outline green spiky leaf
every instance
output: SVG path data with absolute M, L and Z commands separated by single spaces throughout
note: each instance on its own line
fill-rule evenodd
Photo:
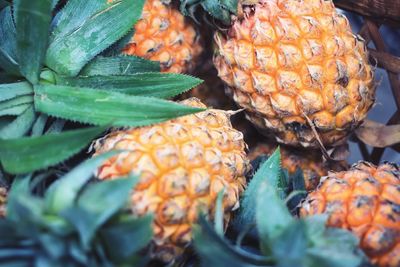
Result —
M 100 235 L 104 241 L 105 245 L 110 256 L 113 260 L 117 262 L 121 262 L 121 260 L 129 258 L 147 245 L 151 240 L 153 235 L 152 226 L 153 216 L 149 215 L 143 217 L 135 219 L 124 219 L 113 225 L 104 228 L 100 233 Z
M 36 114 L 34 110 L 33 105 L 29 104 L 28 105 L 24 111 L 14 120 L 10 123 L 4 127 L 0 129 L 0 140 L 3 139 L 12 139 L 21 137 L 28 133 L 36 118 Z M 25 108 L 24 104 L 19 107 L 12 107 L 15 109 L 20 108 L 24 109 Z M 17 153 L 21 151 L 15 151 Z M 1 154 L 0 158 L 2 158 Z
M 189 90 L 198 85 L 202 82 L 202 80 L 186 75 L 181 74 L 163 73 L 139 73 L 125 76 L 97 76 L 89 77 L 67 78 L 58 77 L 57 84 L 69 86 L 93 88 L 119 92 L 130 95 L 163 98 L 169 98 Z
M 103 56 L 107 56 L 108 57 L 112 56 L 116 56 L 120 55 L 122 50 L 127 46 L 134 36 L 135 30 L 133 27 L 129 32 L 118 41 L 111 46 L 102 53 Z
M 198 254 L 199 254 L 201 262 L 201 266 L 220 266 L 243 267 L 268 266 L 272 265 L 275 261 L 273 259 L 263 256 L 252 254 L 230 244 L 221 236 L 213 230 L 213 228 L 205 219 L 202 215 L 199 220 L 199 224 L 194 226 L 193 230 L 194 238 L 194 245 Z
M 33 94 L 33 89 L 31 85 L 27 82 L 17 82 L 19 83 L 1 84 L 0 85 L 0 101 L 3 101 L 12 99 L 16 97 L 31 94 Z
M 40 169 L 56 164 L 70 157 L 78 152 L 86 146 L 92 140 L 106 128 L 104 127 L 95 127 L 79 130 L 67 131 L 60 134 L 53 134 L 37 137 L 25 137 L 17 139 L 4 140 L 0 140 L 0 159 L 3 166 L 7 172 L 15 174 L 31 172 Z
M 123 75 L 127 75 L 139 73 L 150 72 L 160 72 L 160 64 L 157 62 L 146 60 L 142 58 L 133 56 L 124 56 L 104 57 L 98 56 L 92 61 L 84 67 L 80 74 L 82 76 L 100 76 Z
M 47 46 L 51 17 L 51 1 L 49 0 L 34 1 L 28 0 L 14 0 L 14 15 L 16 23 L 17 35 L 17 51 L 19 66 L 22 74 L 33 84 L 37 83 L 39 79 L 39 75 Z
M 54 42 L 55 39 L 63 37 L 72 33 L 75 29 L 79 29 L 79 27 L 96 14 L 100 12 L 108 7 L 107 1 L 98 0 L 88 1 L 73 0 L 69 0 L 64 7 L 58 12 L 57 17 L 53 22 L 53 30 L 50 37 L 50 43 Z
M 195 19 L 195 14 L 198 9 L 202 8 L 211 16 L 229 26 L 231 22 L 231 15 L 237 13 L 238 0 L 181 0 L 180 10 L 185 16 L 189 16 Z
M 43 134 L 46 124 L 48 120 L 48 116 L 44 114 L 41 114 L 36 120 L 32 128 L 31 136 L 39 136 Z
M 5 72 L 16 75 L 20 74 L 18 65 L 17 61 L 16 34 L 16 30 L 12 15 L 11 7 L 8 6 L 0 11 L 0 66 Z
M 277 239 L 277 236 L 281 235 L 294 220 L 286 206 L 284 202 L 278 195 L 277 191 L 277 187 L 272 185 L 266 181 L 263 181 L 259 186 L 257 193 L 256 198 L 255 212 L 257 229 L 260 237 L 261 247 L 264 253 L 268 253 L 271 249 L 270 245 L 275 243 L 272 242 Z
M 83 163 L 74 168 L 74 169 L 51 185 L 47 192 L 45 196 L 46 208 L 48 212 L 57 214 L 62 211 L 64 211 L 72 207 L 74 203 L 77 198 L 79 192 L 82 188 L 89 180 L 93 175 L 94 171 L 107 159 L 119 153 L 118 151 L 111 151 L 101 155 L 91 158 L 87 160 Z
M 102 90 L 96 90 L 88 88 L 71 87 L 65 86 L 41 85 L 35 87 L 35 106 L 37 110 L 50 115 L 75 121 L 97 125 L 101 125 L 110 124 L 114 126 L 141 126 L 160 122 L 180 116 L 201 111 L 204 109 L 195 108 L 182 105 L 172 102 L 154 98 L 131 96 L 115 92 Z
M 22 105 L 31 104 L 33 103 L 33 96 L 32 95 L 28 95 L 19 97 L 9 100 L 1 102 L 0 103 L 0 112 L 4 110 L 4 109 L 8 109 L 14 107 Z
M 6 108 L 0 110 L 0 116 L 19 116 L 23 114 L 28 108 L 32 106 L 31 104 L 23 104 L 19 105 Z
M 283 231 L 279 235 L 275 236 L 273 240 L 271 240 L 269 244 L 271 248 L 273 256 L 279 261 L 279 266 L 303 266 L 305 262 L 308 244 L 308 241 L 306 236 L 305 225 L 304 221 L 299 220 L 299 221 L 292 220 L 290 224 L 286 225 Z
M 140 17 L 142 9 L 144 4 L 144 0 L 121 0 L 115 1 L 105 6 L 104 3 L 99 11 L 98 5 L 91 10 L 96 12 L 88 17 L 83 16 L 83 21 L 80 19 L 72 20 L 71 24 L 75 23 L 77 27 L 71 27 L 67 21 L 68 17 L 63 21 L 63 14 L 62 13 L 59 24 L 55 31 L 56 32 L 47 52 L 46 61 L 47 65 L 58 73 L 70 76 L 76 76 L 84 66 L 97 55 L 125 35 L 133 26 Z M 75 0 L 70 5 L 76 4 L 71 10 L 67 9 L 64 12 L 70 11 L 78 13 L 75 18 L 82 12 L 76 9 L 78 5 Z M 84 1 L 87 7 L 93 1 Z M 100 1 L 96 0 L 97 4 Z
M 80 234 L 81 240 L 84 247 L 89 247 L 90 243 L 99 227 L 103 225 L 114 214 L 124 206 L 134 186 L 138 180 L 136 176 L 123 179 L 115 179 L 94 184 L 82 192 L 77 201 L 76 207 L 67 210 L 63 212 L 64 216 L 68 219 L 71 224 L 75 225 Z
M 241 206 L 241 211 L 238 218 L 241 223 L 246 224 L 250 224 L 255 221 L 256 211 L 257 210 L 253 208 L 256 206 L 258 193 L 260 187 L 263 182 L 267 181 L 273 188 L 278 188 L 278 184 L 280 179 L 281 171 L 281 159 L 279 147 L 260 167 L 257 171 L 253 178 L 250 182 L 244 194 Z

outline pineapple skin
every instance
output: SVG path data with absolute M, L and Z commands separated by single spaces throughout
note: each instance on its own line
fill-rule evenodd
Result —
M 346 138 L 362 121 L 373 104 L 375 95 L 375 84 L 373 80 L 373 70 L 368 61 L 368 55 L 363 40 L 352 33 L 348 20 L 337 12 L 332 1 L 310 0 L 295 1 L 289 0 L 261 0 L 256 4 L 243 7 L 243 17 L 234 21 L 227 34 L 217 33 L 215 39 L 217 51 L 214 57 L 214 62 L 220 77 L 226 84 L 238 105 L 246 109 L 248 119 L 266 135 L 274 136 L 278 142 L 294 146 L 318 147 L 317 134 L 325 146 L 333 146 L 344 142 Z
M 310 150 L 306 151 L 303 149 L 293 149 L 292 147 L 280 146 L 282 167 L 287 170 L 290 175 L 294 175 L 299 167 L 303 174 L 306 190 L 309 191 L 316 189 L 320 180 L 320 177 L 328 175 L 329 170 L 340 171 L 347 169 L 348 165 L 345 161 L 335 162 L 328 162 L 324 161 L 322 153 L 318 150 Z M 255 145 L 249 152 L 248 157 L 250 161 L 254 160 L 258 157 L 264 155 L 270 156 L 278 146 L 275 142 L 262 142 Z
M 122 50 L 123 54 L 130 55 L 134 55 L 154 61 L 159 61 L 162 72 L 183 73 L 191 72 L 196 65 L 196 62 L 203 49 L 200 40 L 199 36 L 193 24 L 186 20 L 182 14 L 170 5 L 170 1 L 156 0 L 147 0 L 144 6 L 142 16 L 135 26 L 135 33 L 128 45 Z
M 153 126 L 116 131 L 97 141 L 94 146 L 97 155 L 115 149 L 131 150 L 116 156 L 104 163 L 99 169 L 97 175 L 101 179 L 111 179 L 127 175 L 132 172 L 140 176 L 140 180 L 134 189 L 132 195 L 132 211 L 135 215 L 142 216 L 149 213 L 154 213 L 154 247 L 153 256 L 165 262 L 171 262 L 183 253 L 184 248 L 191 242 L 191 227 L 196 221 L 200 210 L 212 217 L 214 213 L 214 206 L 218 193 L 225 187 L 223 203 L 225 215 L 225 224 L 229 220 L 230 212 L 239 206 L 239 196 L 243 191 L 246 183 L 245 176 L 250 169 L 250 165 L 245 153 L 246 145 L 243 139 L 243 134 L 232 127 L 228 113 L 220 110 L 209 109 L 203 112 L 179 118 Z M 180 103 L 203 108 L 205 107 L 198 99 L 192 98 Z
M 0 218 L 1 218 L 6 216 L 6 212 L 7 196 L 8 195 L 7 190 L 5 187 L 0 187 Z
M 317 189 L 309 194 L 301 206 L 300 215 L 304 217 L 325 212 L 329 213 L 328 226 L 344 228 L 351 231 L 360 238 L 360 246 L 371 260 L 372 263 L 382 267 L 396 267 L 400 266 L 400 173 L 398 165 L 386 163 L 379 166 L 375 166 L 366 162 L 360 162 L 352 166 L 350 170 L 336 173 L 332 172 L 322 179 Z

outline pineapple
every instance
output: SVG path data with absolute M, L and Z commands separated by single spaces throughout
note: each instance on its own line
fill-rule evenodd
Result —
M 7 191 L 5 187 L 0 187 L 0 218 L 5 216 L 6 212 L 7 196 Z
M 196 58 L 201 54 L 202 50 L 197 32 L 193 25 L 185 20 L 184 16 L 177 10 L 170 6 L 170 0 L 146 0 L 143 10 L 142 17 L 135 26 L 135 32 L 129 44 L 123 49 L 123 53 L 129 55 L 134 55 L 146 58 L 151 60 L 160 62 L 162 71 L 166 72 L 183 73 L 192 71 L 195 66 Z
M 298 150 L 285 146 L 280 146 L 281 153 L 282 167 L 288 171 L 290 175 L 294 175 L 298 167 L 303 173 L 305 184 L 307 191 L 314 190 L 318 185 L 320 177 L 328 174 L 328 170 L 333 170 L 338 171 L 346 169 L 347 163 L 343 161 L 341 162 L 325 162 L 321 153 L 317 150 L 307 151 L 296 149 Z M 263 142 L 258 144 L 253 148 L 252 148 L 248 156 L 250 160 L 254 160 L 258 157 L 262 155 L 270 156 L 277 147 L 276 143 Z
M 339 172 L 335 173 L 331 172 L 328 176 L 322 178 L 318 188 L 310 194 L 302 204 L 300 213 L 302 217 L 325 212 L 329 213 L 328 226 L 344 228 L 350 230 L 360 238 L 360 246 L 370 258 L 373 263 L 381 267 L 400 267 L 400 171 L 397 165 L 387 163 L 379 166 L 375 166 L 366 162 L 359 162 L 348 171 Z
M 281 173 L 279 150 L 261 164 L 244 192 L 240 210 L 235 217 L 235 222 L 236 229 L 224 238 L 220 227 L 221 223 L 212 225 L 205 220 L 200 220 L 198 224 L 194 229 L 194 245 L 201 262 L 200 266 L 229 266 L 233 267 L 252 266 L 319 267 L 357 267 L 366 266 L 367 259 L 358 246 L 358 239 L 346 230 L 326 226 L 326 216 L 320 215 L 311 216 L 306 218 L 297 218 L 291 214 L 292 209 L 289 204 L 293 198 L 293 191 L 288 187 L 284 177 Z M 252 237 L 242 246 L 242 240 L 247 235 Z
M 211 109 L 200 113 L 179 118 L 157 125 L 139 128 L 115 131 L 94 143 L 96 155 L 115 149 L 126 149 L 130 151 L 114 157 L 100 167 L 97 174 L 100 179 L 110 179 L 128 174 L 132 172 L 140 176 L 139 182 L 132 193 L 132 211 L 134 215 L 142 216 L 147 213 L 154 213 L 154 257 L 166 262 L 170 262 L 180 255 L 191 240 L 191 226 L 196 221 L 199 210 L 211 215 L 214 211 L 214 203 L 219 192 L 224 189 L 224 200 L 225 222 L 229 219 L 229 212 L 239 206 L 239 196 L 245 185 L 245 175 L 249 168 L 249 164 L 245 152 L 246 145 L 243 140 L 242 133 L 232 128 L 229 118 L 229 112 Z M 184 104 L 202 108 L 206 107 L 197 99 L 193 98 L 181 102 Z
M 242 16 L 233 21 L 226 34 L 219 32 L 215 35 L 216 52 L 214 62 L 221 78 L 226 84 L 236 102 L 246 110 L 248 119 L 267 135 L 273 135 L 278 142 L 294 146 L 315 147 L 322 145 L 333 146 L 344 142 L 349 133 L 361 123 L 374 102 L 375 86 L 373 79 L 373 69 L 368 62 L 368 55 L 363 40 L 352 33 L 348 20 L 342 15 L 338 14 L 332 1 L 310 0 L 259 0 L 257 1 L 242 1 L 240 6 L 243 10 Z

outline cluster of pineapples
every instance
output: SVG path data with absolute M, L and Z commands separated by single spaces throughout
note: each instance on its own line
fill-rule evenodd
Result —
M 348 20 L 337 12 L 332 0 L 239 0 L 236 7 L 230 3 L 214 6 L 211 1 L 182 1 L 180 13 L 176 2 L 161 0 L 145 0 L 141 16 L 123 42 L 118 43 L 121 55 L 142 57 L 157 63 L 137 62 L 150 69 L 159 64 L 160 71 L 171 73 L 196 73 L 196 67 L 213 71 L 209 66 L 211 58 L 200 63 L 201 55 L 211 55 L 211 48 L 206 46 L 210 36 L 210 26 L 199 26 L 184 14 L 195 16 L 203 8 L 221 24 L 215 32 L 213 39 L 214 47 L 212 62 L 219 77 L 186 93 L 185 97 L 192 96 L 167 110 L 161 108 L 165 103 L 149 97 L 167 98 L 174 96 L 174 91 L 155 91 L 154 95 L 146 95 L 140 86 L 158 87 L 171 76 L 165 76 L 148 85 L 146 79 L 154 78 L 154 74 L 135 72 L 137 85 L 125 88 L 118 88 L 118 83 L 131 67 L 130 62 L 118 62 L 118 66 L 101 64 L 103 59 L 90 58 L 95 65 L 85 69 L 82 65 L 77 79 L 69 77 L 68 65 L 62 65 L 53 57 L 48 59 L 48 67 L 57 72 L 43 72 L 40 78 L 45 81 L 68 86 L 85 86 L 89 80 L 102 89 L 108 85 L 144 97 L 138 98 L 132 107 L 132 117 L 139 116 L 141 100 L 145 104 L 153 101 L 153 113 L 141 115 L 140 123 L 126 123 L 127 119 L 107 117 L 101 121 L 103 126 L 117 126 L 92 143 L 93 159 L 105 158 L 95 166 L 95 176 L 107 183 L 118 183 L 121 177 L 138 176 L 137 183 L 131 183 L 129 213 L 135 220 L 152 214 L 153 237 L 148 250 L 151 257 L 169 263 L 179 259 L 195 237 L 195 246 L 203 256 L 214 252 L 200 245 L 201 235 L 197 223 L 205 217 L 218 223 L 221 236 L 241 204 L 240 199 L 249 183 L 248 190 L 264 201 L 269 197 L 273 200 L 266 210 L 279 213 L 279 218 L 288 223 L 282 229 L 290 230 L 289 224 L 312 226 L 310 215 L 327 214 L 326 226 L 346 229 L 354 233 L 360 240 L 359 246 L 374 264 L 384 267 L 400 267 L 400 171 L 395 165 L 387 164 L 376 166 L 366 163 L 358 163 L 348 170 L 347 163 L 327 161 L 317 148 L 333 147 L 345 143 L 347 138 L 362 122 L 374 102 L 375 89 L 373 67 L 369 64 L 367 51 L 362 39 L 352 33 Z M 281 165 L 291 176 L 301 169 L 304 182 L 303 195 L 310 192 L 299 206 L 301 220 L 295 221 L 274 192 L 279 183 L 271 188 L 263 183 L 248 182 L 252 161 L 263 155 L 270 157 L 281 143 Z M 56 95 L 39 87 L 35 94 L 35 106 L 44 112 L 56 106 L 39 104 L 49 98 L 55 102 L 81 95 L 91 97 L 83 92 L 74 94 L 72 90 Z M 306 242 L 319 244 L 300 260 L 306 261 L 313 252 L 316 259 L 319 250 L 337 241 L 332 233 L 324 233 L 320 237 Z M 61 217 L 70 220 L 83 216 L 82 225 L 90 225 L 83 213 L 88 206 L 79 207 L 77 192 L 83 185 L 73 192 L 78 206 L 67 207 Z M 276 229 L 267 233 L 259 228 L 260 235 L 264 235 L 262 250 L 265 256 L 276 241 L 271 235 L 276 234 Z M 271 221 L 271 230 L 278 223 L 273 214 L 263 214 L 261 206 L 257 204 L 256 224 Z M 111 224 L 124 224 L 124 215 L 107 216 L 109 233 L 118 229 Z M 113 66 L 120 72 L 109 79 L 101 78 L 100 67 Z M 51 38 L 55 47 L 68 47 L 69 43 L 62 44 L 63 35 Z M 237 116 L 244 112 L 248 121 L 231 124 L 231 117 Z M 115 97 L 104 93 L 97 95 L 95 102 L 107 101 Z M 279 261 L 260 259 L 258 266 L 278 264 Z M 105 111 L 98 109 L 91 119 L 97 123 L 97 115 L 103 118 Z M 125 0 L 103 1 L 106 5 L 117 6 Z M 79 112 L 71 110 L 70 120 L 79 120 Z M 253 209 L 249 203 L 249 197 L 242 201 L 247 210 Z M 357 266 L 358 261 L 345 260 L 350 264 L 342 266 Z M 98 130 L 88 134 L 89 139 L 99 134 Z M 51 111 L 48 115 L 63 116 L 60 112 Z M 95 18 L 107 10 L 106 6 L 103 11 L 91 15 Z M 111 103 L 109 107 L 118 109 L 119 103 Z M 3 191 L 0 191 L 0 205 L 3 200 Z M 266 164 L 265 175 L 271 175 Z M 274 236 L 289 239 L 290 235 Z M 209 240 L 211 248 L 217 246 Z M 210 105 L 209 110 L 201 101 Z M 77 23 L 75 31 L 81 28 Z M 264 136 L 259 136 L 255 128 Z M 341 266 L 336 263 L 328 266 Z
M 323 146 L 330 147 L 346 142 L 346 137 L 361 123 L 374 102 L 375 87 L 373 77 L 373 69 L 368 62 L 368 55 L 362 39 L 353 34 L 346 18 L 337 13 L 332 1 L 289 1 L 259 0 L 240 3 L 242 11 L 240 16 L 235 17 L 225 31 L 217 31 L 214 39 L 215 47 L 214 64 L 220 77 L 226 84 L 225 90 L 238 106 L 245 110 L 247 118 L 264 134 L 275 137 L 278 142 L 294 146 L 313 147 Z M 196 202 L 205 204 L 212 215 L 217 192 L 225 187 L 224 210 L 228 218 L 230 210 L 237 205 L 239 196 L 245 185 L 244 175 L 248 164 L 244 154 L 245 145 L 241 134 L 230 127 L 228 112 L 214 110 L 150 127 L 113 132 L 95 144 L 96 154 L 117 148 L 132 150 L 108 161 L 97 173 L 100 178 L 111 178 L 133 171 L 141 174 L 142 183 L 135 188 L 132 198 L 143 204 L 131 207 L 135 213 L 140 214 L 151 211 L 156 214 L 155 227 L 156 236 L 154 240 L 159 250 L 171 252 L 170 258 L 176 257 L 177 247 L 190 242 L 190 226 L 196 219 L 192 212 Z M 303 170 L 307 191 L 317 190 L 303 203 L 302 214 L 329 212 L 335 207 L 346 215 L 349 203 L 353 196 L 361 198 L 355 202 L 368 204 L 363 175 L 356 171 L 338 172 L 351 180 L 353 191 L 347 194 L 326 181 L 337 178 L 339 174 L 327 170 L 341 171 L 346 168 L 346 164 L 328 164 L 319 152 L 282 148 L 282 164 L 292 175 L 298 167 Z M 173 67 L 186 65 L 189 58 L 194 60 L 200 49 L 191 23 L 177 27 L 167 21 L 183 21 L 181 15 L 175 10 L 169 11 L 170 17 L 165 19 L 165 24 L 157 24 L 158 14 L 148 12 L 136 26 L 137 34 L 123 51 L 159 61 L 165 71 L 188 71 L 193 68 Z M 379 235 L 371 232 L 369 241 L 362 241 L 361 245 L 373 261 L 383 266 L 396 266 L 399 262 L 399 253 L 395 248 L 399 242 L 399 218 L 397 212 L 399 202 L 395 195 L 399 185 L 398 172 L 394 172 L 390 181 L 377 179 L 377 187 L 393 186 L 381 201 L 390 203 L 385 214 L 389 217 L 380 223 L 376 213 L 360 213 L 354 225 L 365 230 L 357 230 L 344 219 L 338 223 L 331 214 L 328 225 L 346 228 L 356 232 L 360 236 L 367 231 L 370 219 L 386 230 Z M 196 89 L 191 93 L 216 107 L 230 109 L 235 107 L 223 98 L 221 86 L 217 82 L 213 85 Z M 179 53 L 170 52 L 171 38 L 166 36 L 178 29 L 190 29 L 190 36 L 182 30 L 178 51 L 187 51 L 187 42 L 191 43 L 192 50 L 184 60 Z M 264 142 L 253 147 L 248 159 L 254 159 L 262 154 L 272 155 L 274 144 Z M 324 203 L 329 199 L 335 199 L 337 189 L 341 202 L 333 202 L 332 207 Z M 146 6 L 161 6 L 163 1 L 148 1 Z M 379 236 L 388 238 L 389 244 L 380 244 Z M 210 161 L 218 166 L 212 171 Z M 154 24 L 162 33 L 157 34 Z M 393 223 L 385 223 L 390 217 Z M 374 171 L 369 178 L 375 177 Z

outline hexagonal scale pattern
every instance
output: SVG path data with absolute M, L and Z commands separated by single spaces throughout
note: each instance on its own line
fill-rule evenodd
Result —
M 132 194 L 132 212 L 140 216 L 152 211 L 155 215 L 154 230 L 155 256 L 165 261 L 169 261 L 181 253 L 190 240 L 191 236 L 190 227 L 196 220 L 200 208 L 212 217 L 217 194 L 225 187 L 224 203 L 225 217 L 229 219 L 229 214 L 232 209 L 238 206 L 239 196 L 245 186 L 245 175 L 250 167 L 245 151 L 246 145 L 243 139 L 243 134 L 233 128 L 230 122 L 228 112 L 210 109 L 203 112 L 178 118 L 167 122 L 152 126 L 116 131 L 95 142 L 96 155 L 115 149 L 125 149 L 131 150 L 113 157 L 104 163 L 99 169 L 97 175 L 101 179 L 110 179 L 134 173 L 139 175 L 140 179 Z M 190 106 L 206 107 L 194 98 L 181 102 Z
M 400 266 L 400 174 L 399 167 L 393 164 L 386 163 L 377 167 L 371 164 L 364 162 L 359 162 L 353 166 L 350 170 L 336 173 L 333 172 L 322 178 L 318 187 L 315 191 L 311 192 L 301 206 L 300 216 L 307 216 L 326 212 L 329 216 L 327 224 L 333 227 L 339 227 L 347 229 L 351 231 L 360 238 L 360 246 L 370 258 L 373 263 L 381 267 L 395 267 Z
M 317 147 L 317 138 L 310 124 L 312 123 L 323 143 L 328 146 L 341 142 L 366 116 L 367 112 L 374 102 L 375 86 L 373 79 L 373 69 L 369 64 L 366 49 L 362 40 L 353 34 L 346 18 L 336 12 L 332 1 L 320 0 L 260 0 L 258 4 L 251 6 L 245 6 L 243 18 L 237 19 L 226 34 L 216 33 L 215 42 L 218 49 L 214 58 L 214 62 L 221 78 L 227 85 L 237 103 L 246 109 L 248 119 L 268 135 L 273 134 L 279 142 L 296 146 Z
M 202 53 L 202 47 L 199 40 L 199 37 L 193 24 L 186 20 L 183 15 L 173 8 L 169 3 L 171 1 L 159 0 L 146 0 L 143 10 L 141 19 L 136 23 L 134 35 L 128 45 L 123 49 L 123 53 L 129 55 L 134 55 L 146 58 L 151 60 L 160 62 L 162 71 L 166 72 L 181 73 L 190 72 L 195 66 L 196 58 Z

